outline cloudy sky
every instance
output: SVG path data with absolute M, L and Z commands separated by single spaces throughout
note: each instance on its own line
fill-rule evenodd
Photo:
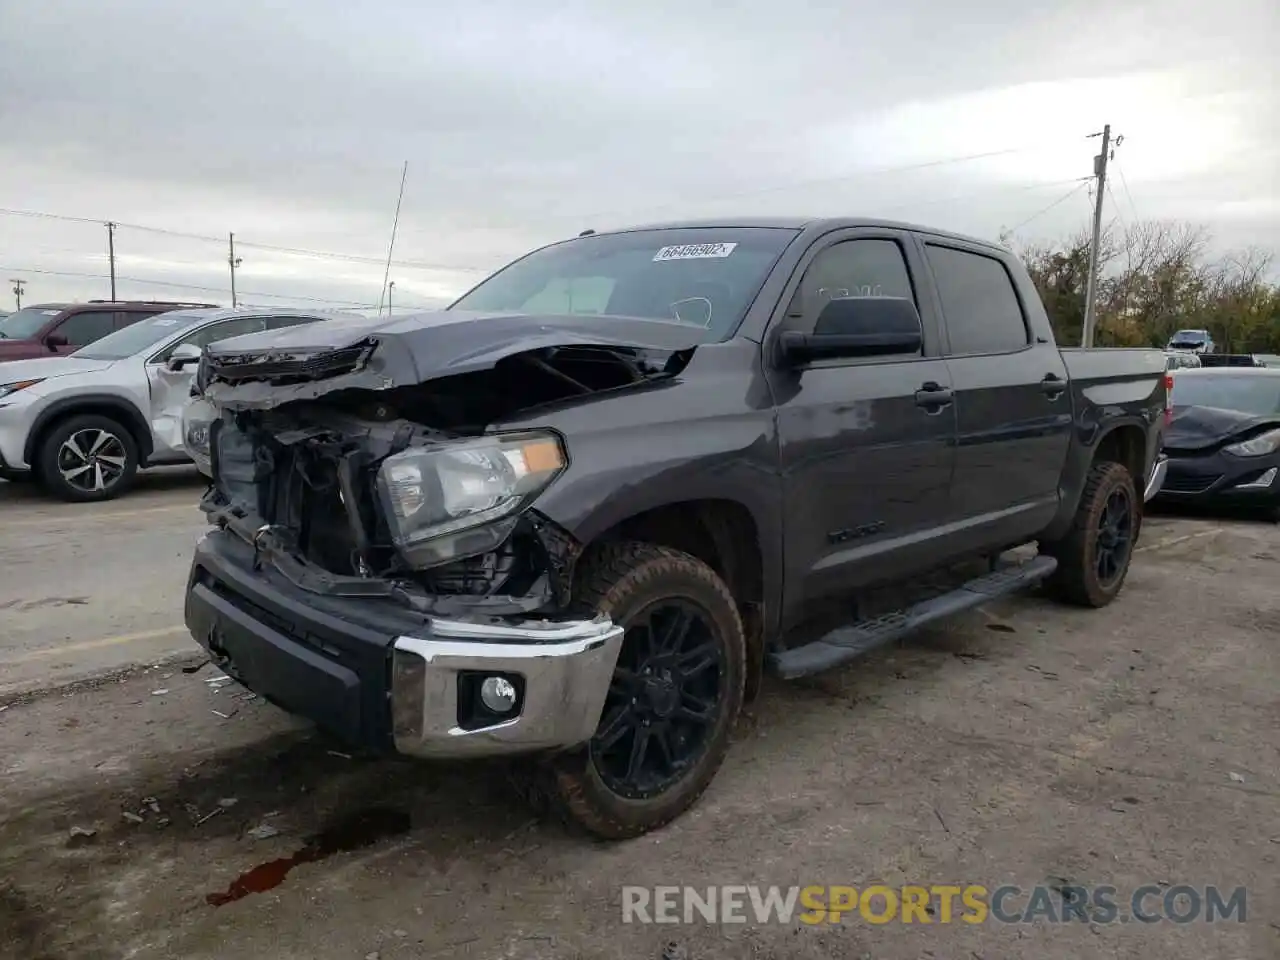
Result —
M 583 230 L 668 218 L 756 213 L 877 215 L 916 221 L 990 237 L 1010 228 L 1022 240 L 1052 239 L 1085 227 L 1090 213 L 1088 174 L 1104 122 L 1123 135 L 1106 200 L 1109 221 L 1178 217 L 1208 225 L 1223 248 L 1258 245 L 1280 252 L 1280 5 L 1273 0 L 1027 3 L 1023 0 L 873 4 L 826 0 L 612 3 L 607 0 L 346 0 L 186 3 L 169 0 L 0 0 L 0 279 L 24 277 L 27 301 L 108 295 L 105 220 L 115 220 L 120 295 L 229 300 L 226 234 L 237 234 L 241 299 L 259 304 L 325 299 L 338 305 L 377 303 L 402 164 L 409 170 L 391 274 L 397 306 L 438 304 L 527 248 Z

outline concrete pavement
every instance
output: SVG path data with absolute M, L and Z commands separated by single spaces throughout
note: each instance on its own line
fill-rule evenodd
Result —
M 700 804 L 667 827 L 631 842 L 601 845 L 539 820 L 504 787 L 501 765 L 373 761 L 350 757 L 233 685 L 214 691 L 212 667 L 190 676 L 167 666 L 8 705 L 0 720 L 0 960 L 213 960 L 270 957 L 280 960 L 480 960 L 658 960 L 1001 958 L 1259 958 L 1279 956 L 1280 764 L 1279 527 L 1153 517 L 1120 600 L 1104 611 L 1070 609 L 1030 594 L 968 614 L 827 675 L 787 684 L 772 681 L 739 722 L 728 760 Z M 1121 906 L 1142 885 L 1248 888 L 1248 920 L 1212 923 L 950 922 L 873 924 L 852 913 L 837 923 L 625 924 L 622 885 L 877 885 L 1115 885 Z M 129 583 L 169 602 L 181 580 L 172 514 L 154 513 L 159 547 L 125 536 L 118 564 L 149 562 Z M 73 631 L 53 618 L 79 612 L 74 606 L 51 607 L 45 635 L 27 634 L 33 650 Z M 177 489 L 114 505 L 111 512 L 182 502 Z M 142 601 L 112 607 L 123 626 L 147 627 Z M 106 605 L 108 593 L 70 580 L 68 589 Z M 124 515 L 100 522 L 119 530 Z
M 193 647 L 182 626 L 183 593 L 193 545 L 207 527 L 196 505 L 204 486 L 194 469 L 170 468 L 142 474 L 135 490 L 121 499 L 99 504 L 72 505 L 50 500 L 30 485 L 0 482 L 0 694 L 63 682 L 129 664 L 149 661 Z

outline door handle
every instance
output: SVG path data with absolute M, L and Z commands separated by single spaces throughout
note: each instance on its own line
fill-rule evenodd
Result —
M 1066 385 L 1066 381 L 1051 373 L 1045 376 L 1040 383 L 1040 389 L 1051 400 L 1055 399 L 1065 391 Z
M 937 413 L 953 402 L 954 393 L 952 389 L 931 381 L 922 385 L 920 389 L 916 391 L 914 396 L 916 405 L 925 408 L 931 415 Z

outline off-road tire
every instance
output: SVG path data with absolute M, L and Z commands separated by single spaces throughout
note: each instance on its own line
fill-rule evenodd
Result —
M 1045 584 L 1047 592 L 1057 599 L 1075 605 L 1097 608 L 1106 606 L 1118 595 L 1126 578 L 1140 531 L 1143 505 L 1132 476 L 1122 464 L 1101 460 L 1091 467 L 1070 530 L 1061 540 L 1040 543 L 1040 551 L 1058 559 L 1058 567 Z M 1132 514 L 1130 547 L 1119 576 L 1109 584 L 1102 583 L 1098 577 L 1096 552 L 1099 521 L 1109 497 L 1120 487 L 1126 488 Z
M 109 417 L 97 414 L 84 414 L 69 417 L 57 423 L 45 433 L 38 444 L 37 471 L 41 484 L 51 495 L 68 502 L 94 502 L 112 499 L 126 492 L 135 482 L 139 461 L 137 443 L 128 428 L 123 424 Z M 119 479 L 102 491 L 83 490 L 66 481 L 59 468 L 58 458 L 61 445 L 73 435 L 86 430 L 99 430 L 108 432 L 118 439 L 124 458 L 124 469 Z
M 715 776 L 728 750 L 731 734 L 743 702 L 746 668 L 746 642 L 735 599 L 719 576 L 703 562 L 683 552 L 644 542 L 606 543 L 589 551 L 578 566 L 574 599 L 575 615 L 606 614 L 625 626 L 630 616 L 663 597 L 680 597 L 701 607 L 722 645 L 723 667 L 719 711 L 699 756 L 676 782 L 655 796 L 637 800 L 619 795 L 606 786 L 586 745 L 541 761 L 520 766 L 516 778 L 526 798 L 540 810 L 602 839 L 615 840 L 638 836 L 670 822 L 694 804 Z

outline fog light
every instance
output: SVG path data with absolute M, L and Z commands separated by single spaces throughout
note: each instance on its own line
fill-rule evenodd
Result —
M 1264 489 L 1270 487 L 1275 480 L 1277 475 L 1277 468 L 1271 467 L 1258 477 L 1251 481 L 1237 485 L 1237 489 Z
M 498 676 L 492 676 L 484 679 L 480 687 L 480 698 L 483 704 L 487 709 L 496 714 L 505 714 L 509 712 L 515 707 L 518 695 L 515 686 L 506 678 Z

